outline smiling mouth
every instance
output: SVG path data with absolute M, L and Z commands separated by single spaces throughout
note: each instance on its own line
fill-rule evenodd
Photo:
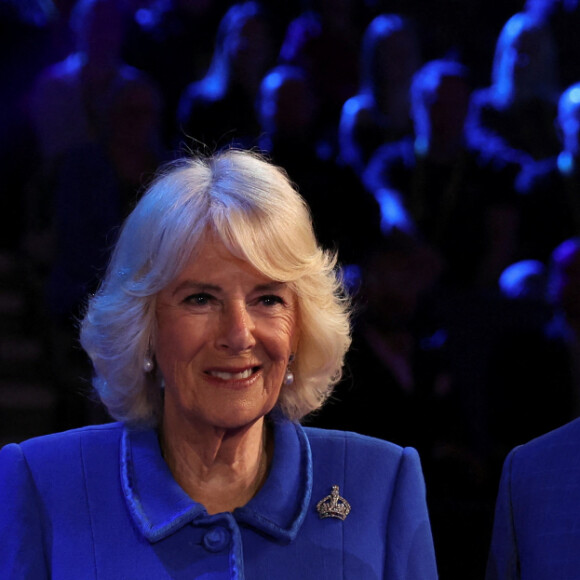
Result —
M 207 374 L 213 377 L 228 381 L 237 380 L 241 380 L 249 378 L 261 368 L 257 366 L 255 367 L 249 368 L 242 371 L 235 372 L 219 371 L 215 370 L 207 371 Z

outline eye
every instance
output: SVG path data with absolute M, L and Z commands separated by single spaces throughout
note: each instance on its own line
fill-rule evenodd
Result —
M 285 303 L 284 299 L 280 296 L 272 294 L 268 295 L 260 296 L 259 301 L 266 306 L 273 306 L 279 304 L 285 304 Z
M 210 294 L 206 293 L 198 293 L 187 296 L 184 301 L 191 305 L 196 306 L 204 306 L 210 303 L 213 298 Z

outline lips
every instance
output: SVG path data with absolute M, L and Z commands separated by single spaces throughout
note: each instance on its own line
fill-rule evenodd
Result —
M 216 369 L 205 371 L 208 375 L 222 380 L 229 381 L 243 380 L 249 378 L 256 372 L 260 369 L 259 365 L 254 367 L 251 367 L 240 370 L 233 370 L 228 371 L 221 369 Z

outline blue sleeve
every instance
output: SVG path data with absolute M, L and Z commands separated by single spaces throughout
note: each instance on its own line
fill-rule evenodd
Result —
M 48 578 L 38 495 L 25 458 L 20 447 L 15 444 L 9 444 L 0 451 L 0 577 L 4 580 L 40 580 Z
M 499 490 L 497 499 L 491 544 L 486 573 L 486 580 L 516 580 L 520 578 L 519 560 L 514 527 L 511 490 L 512 484 L 512 470 L 513 458 L 516 450 L 514 449 L 507 457 L 503 467 Z
M 426 501 L 425 486 L 418 454 L 414 448 L 405 448 L 400 461 L 387 528 L 387 559 L 385 569 L 385 580 L 432 580 L 438 577 L 432 536 Z

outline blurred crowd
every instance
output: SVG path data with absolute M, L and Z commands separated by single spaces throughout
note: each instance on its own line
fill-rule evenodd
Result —
M 87 381 L 90 372 L 76 344 L 75 318 L 98 283 L 120 224 L 160 165 L 187 154 L 234 146 L 259 150 L 285 168 L 311 208 L 317 233 L 323 245 L 335 249 L 356 305 L 354 344 L 334 398 L 309 424 L 353 430 L 418 448 L 423 462 L 441 578 L 482 577 L 499 474 L 507 450 L 577 416 L 580 408 L 580 185 L 580 42 L 580 3 L 576 0 L 507 0 L 501 3 L 447 0 L 270 0 L 239 2 L 213 0 L 0 0 L 0 200 L 0 249 L 27 263 L 34 274 L 59 366 L 71 364 Z M 55 430 L 107 418 L 75 401 L 54 426 Z

